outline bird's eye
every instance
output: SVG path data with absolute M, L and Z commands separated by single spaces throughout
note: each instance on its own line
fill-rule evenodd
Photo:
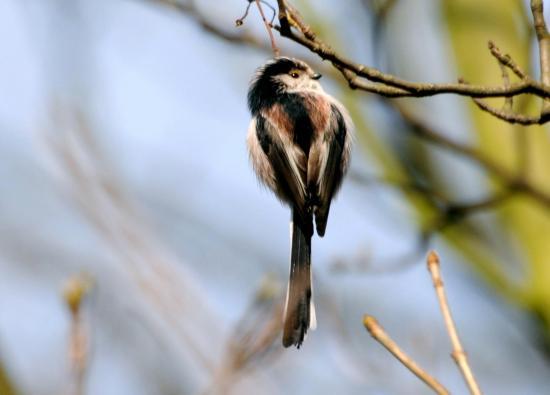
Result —
M 299 77 L 299 73 L 295 72 L 291 72 L 290 75 L 292 78 L 297 79 Z

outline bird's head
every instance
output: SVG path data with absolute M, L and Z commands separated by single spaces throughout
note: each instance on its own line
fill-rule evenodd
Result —
M 322 91 L 322 87 L 318 81 L 321 77 L 321 74 L 317 73 L 306 63 L 297 59 L 285 57 L 279 57 L 270 60 L 258 69 L 251 83 L 249 94 L 249 106 L 253 112 L 260 107 L 275 99 L 276 95 L 288 93 L 295 93 L 310 90 Z
M 266 63 L 259 71 L 263 76 L 268 78 L 282 91 L 286 93 L 295 92 L 302 90 L 320 90 L 321 87 L 318 81 L 321 77 L 321 74 L 316 73 L 310 66 L 301 60 L 284 57 L 280 57 Z
M 321 86 L 318 81 L 322 74 L 317 73 L 306 63 L 301 60 L 281 57 L 268 62 L 261 68 L 259 72 L 272 81 L 280 89 L 288 93 L 303 90 L 320 90 Z

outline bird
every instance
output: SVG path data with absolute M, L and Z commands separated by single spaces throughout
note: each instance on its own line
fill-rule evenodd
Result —
M 252 166 L 260 182 L 272 190 L 277 197 L 291 208 L 291 243 L 290 272 L 283 318 L 283 346 L 300 348 L 309 329 L 316 329 L 316 316 L 313 301 L 311 265 L 311 240 L 315 229 L 319 237 L 324 237 L 331 203 L 338 190 L 349 167 L 353 134 L 353 124 L 345 107 L 336 99 L 324 91 L 319 81 L 322 76 L 301 60 L 288 57 L 277 57 L 269 60 L 257 69 L 250 83 L 247 96 L 249 109 L 252 117 L 247 134 L 247 146 Z

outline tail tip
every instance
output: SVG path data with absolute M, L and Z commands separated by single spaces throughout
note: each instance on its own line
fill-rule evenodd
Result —
M 323 237 L 325 234 L 327 224 L 326 220 L 322 220 L 318 217 L 316 216 L 315 220 L 316 222 L 316 227 L 317 233 L 319 237 Z
M 298 330 L 293 331 L 293 333 L 284 333 L 283 336 L 282 343 L 285 348 L 289 348 L 291 346 L 296 346 L 297 349 L 300 349 L 301 346 L 306 336 L 306 335 L 308 328 L 306 327 L 307 328 L 302 328 Z

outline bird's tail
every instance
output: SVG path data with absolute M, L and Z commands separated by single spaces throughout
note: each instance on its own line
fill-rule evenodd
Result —
M 312 216 L 308 213 L 304 219 L 297 210 L 293 210 L 291 226 L 291 252 L 290 275 L 284 313 L 284 321 L 283 344 L 286 347 L 294 345 L 299 348 L 302 343 L 309 328 L 315 329 L 316 325 L 316 317 L 313 302 L 311 279 L 311 239 L 313 232 Z

